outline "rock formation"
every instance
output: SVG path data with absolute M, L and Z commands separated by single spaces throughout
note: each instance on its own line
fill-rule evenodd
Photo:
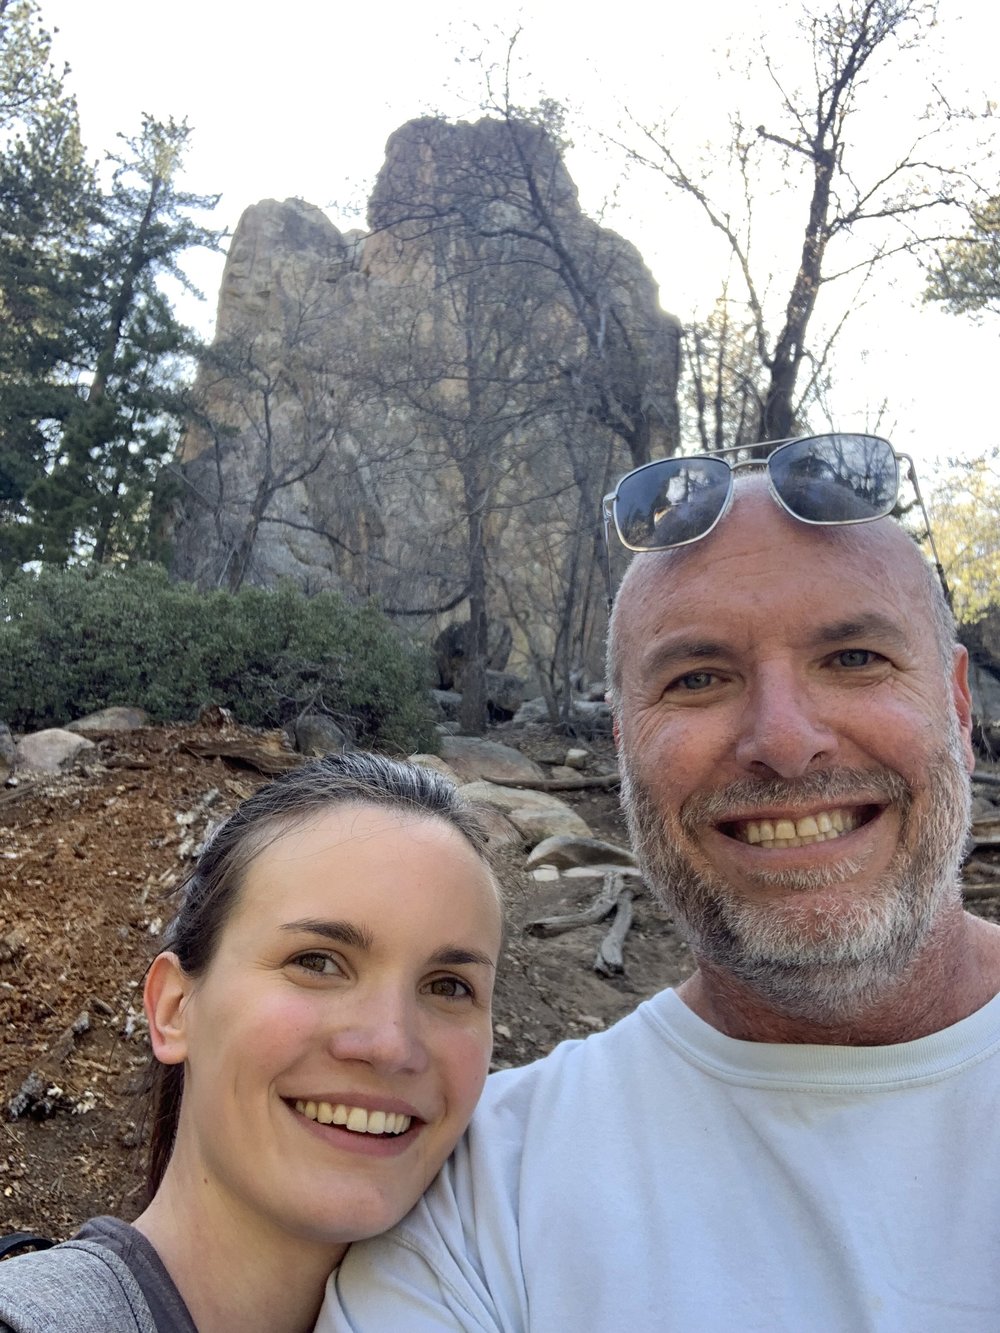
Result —
M 633 245 L 584 216 L 556 147 L 537 126 L 484 119 L 473 125 L 426 119 L 407 124 L 393 135 L 369 205 L 368 231 L 340 233 L 318 208 L 299 200 L 265 201 L 246 211 L 232 241 L 220 295 L 216 338 L 196 383 L 198 418 L 182 441 L 171 530 L 174 575 L 210 588 L 291 579 L 307 590 L 336 587 L 352 597 L 376 595 L 389 612 L 425 618 L 429 630 L 466 617 L 481 586 L 492 615 L 514 626 L 516 649 L 538 667 L 560 653 L 571 667 L 596 658 L 601 587 L 596 568 L 599 498 L 618 473 L 676 445 L 679 326 L 660 309 L 655 284 Z

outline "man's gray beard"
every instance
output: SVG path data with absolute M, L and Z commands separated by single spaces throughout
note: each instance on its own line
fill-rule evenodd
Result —
M 801 895 L 851 879 L 862 867 L 846 857 L 817 870 L 781 871 L 756 876 L 761 887 L 787 890 L 794 912 L 785 914 L 780 903 L 752 901 L 710 871 L 697 869 L 672 836 L 659 809 L 622 752 L 622 798 L 634 847 L 649 885 L 672 914 L 696 958 L 711 963 L 746 983 L 754 992 L 788 1016 L 826 1022 L 852 1015 L 886 991 L 916 957 L 942 907 L 960 900 L 959 875 L 970 818 L 970 786 L 957 730 L 953 723 L 947 742 L 928 765 L 927 813 L 914 813 L 913 789 L 895 771 L 837 769 L 808 775 L 797 781 L 746 779 L 685 803 L 679 821 L 681 835 L 690 838 L 697 828 L 717 822 L 734 810 L 820 802 L 829 808 L 859 800 L 888 800 L 900 815 L 900 842 L 881 880 L 855 901 L 816 907 L 804 931 Z

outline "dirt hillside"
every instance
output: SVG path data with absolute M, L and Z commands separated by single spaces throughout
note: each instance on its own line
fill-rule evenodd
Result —
M 267 778 L 237 757 L 205 756 L 221 742 L 219 730 L 176 726 L 107 735 L 77 773 L 0 790 L 0 1230 L 36 1229 L 62 1238 L 88 1215 L 108 1211 L 131 1218 L 142 1206 L 142 1128 L 139 1088 L 147 1047 L 140 993 L 142 975 L 171 911 L 170 897 L 211 820 L 217 819 Z M 602 979 L 591 967 L 606 926 L 589 926 L 547 941 L 523 933 L 524 920 L 574 910 L 593 898 L 593 880 L 537 884 L 523 873 L 523 857 L 510 854 L 507 875 L 512 920 L 496 1005 L 496 1067 L 525 1063 L 565 1037 L 585 1035 L 614 1021 L 646 996 L 686 974 L 686 950 L 647 898 L 639 897 L 626 945 L 624 978 Z M 626 841 L 614 791 L 565 793 L 598 836 Z M 225 738 L 229 749 L 270 747 L 281 763 L 281 740 L 231 731 Z M 533 736 L 499 729 L 496 738 L 532 753 Z

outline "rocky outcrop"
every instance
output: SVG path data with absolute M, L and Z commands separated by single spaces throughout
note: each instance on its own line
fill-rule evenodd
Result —
M 634 246 L 586 217 L 554 143 L 537 127 L 490 120 L 455 125 L 429 118 L 409 123 L 392 135 L 370 205 L 367 232 L 340 232 L 317 207 L 298 200 L 265 201 L 246 210 L 232 241 L 220 294 L 216 338 L 196 382 L 197 419 L 182 441 L 167 528 L 174 575 L 206 587 L 270 584 L 287 577 L 309 591 L 335 587 L 352 597 L 371 595 L 427 632 L 465 617 L 475 550 L 487 566 L 491 618 L 515 624 L 522 656 L 551 653 L 559 634 L 560 590 L 594 559 L 593 513 L 608 480 L 651 452 L 668 452 L 676 442 L 679 325 L 661 310 L 655 284 Z M 587 576 L 571 611 L 590 634 L 587 606 L 601 603 L 599 584 Z

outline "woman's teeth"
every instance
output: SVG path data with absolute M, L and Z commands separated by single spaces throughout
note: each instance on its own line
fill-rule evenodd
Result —
M 401 1113 L 378 1111 L 369 1111 L 363 1108 L 325 1102 L 296 1100 L 294 1104 L 295 1110 L 307 1118 L 323 1124 L 335 1124 L 357 1133 L 398 1135 L 406 1131 L 412 1123 L 412 1117 Z
M 734 824 L 735 835 L 739 840 L 769 848 L 798 847 L 818 842 L 835 839 L 852 830 L 861 822 L 859 812 L 851 809 L 837 809 L 803 817 L 799 819 L 751 820 Z

